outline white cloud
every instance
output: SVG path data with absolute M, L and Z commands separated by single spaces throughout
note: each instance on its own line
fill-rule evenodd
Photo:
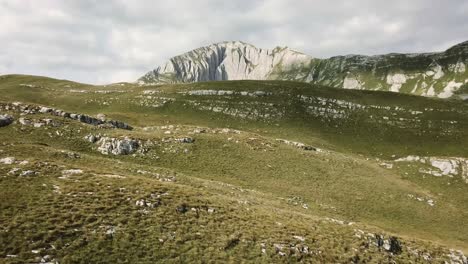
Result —
M 142 0 L 136 1 L 116 0 L 102 1 L 82 0 L 78 1 L 40 0 L 0 0 L 0 41 L 2 45 L 0 52 L 0 73 L 22 73 L 44 75 L 91 83 L 104 83 L 120 81 L 132 81 L 169 58 L 195 48 L 224 40 L 242 40 L 264 48 L 270 48 L 280 45 L 289 47 L 317 57 L 325 57 L 344 54 L 375 54 L 391 52 L 416 52 L 442 50 L 467 39 L 468 25 L 466 0 L 396 0 L 391 2 L 382 0 L 357 0 L 349 1 L 327 0 L 308 1 L 266 0 L 240 0 L 236 1 L 206 0 L 195 1 L 189 0 L 159 1 Z

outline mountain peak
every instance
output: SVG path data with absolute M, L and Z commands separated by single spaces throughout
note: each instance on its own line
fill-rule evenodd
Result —
M 412 54 L 403 54 L 395 53 L 374 56 L 356 55 L 338 56 L 325 59 L 318 59 L 293 50 L 286 46 L 278 46 L 272 49 L 263 49 L 242 41 L 235 40 L 220 42 L 196 49 L 172 58 L 167 62 L 151 71 L 138 80 L 142 83 L 185 83 L 205 81 L 230 80 L 288 80 L 312 83 L 339 88 L 377 90 L 408 93 L 425 96 L 450 97 L 468 81 L 468 72 L 465 68 L 468 64 L 468 41 L 455 45 L 444 52 L 436 53 Z
M 279 69 L 287 69 L 297 67 L 301 64 L 308 63 L 312 58 L 304 54 L 293 51 L 286 47 L 277 47 L 273 49 L 266 49 L 258 48 L 251 44 L 240 41 L 224 41 L 207 46 L 198 48 L 181 55 L 172 58 L 164 64 L 149 72 L 138 80 L 143 83 L 160 83 L 191 82 L 221 80 L 242 80 L 246 79 L 259 80 L 265 80 L 272 76 Z

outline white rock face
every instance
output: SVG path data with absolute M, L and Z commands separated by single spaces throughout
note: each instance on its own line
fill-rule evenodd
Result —
M 458 62 L 454 65 L 452 66 L 454 67 L 450 67 L 453 72 L 458 73 L 465 73 L 466 69 L 466 67 L 464 63 L 460 61 Z
M 436 93 L 435 92 L 433 85 L 431 85 L 431 86 L 428 90 L 426 94 L 426 95 L 432 97 L 430 96 L 435 96 Z
M 444 89 L 443 92 L 438 95 L 439 98 L 448 98 L 452 96 L 454 92 L 460 88 L 463 83 L 458 83 L 454 81 L 450 81 Z
M 390 91 L 395 92 L 399 92 L 400 89 L 403 84 L 406 83 L 407 77 L 406 79 L 406 75 L 399 73 L 395 73 L 397 74 L 391 74 L 387 75 L 387 84 L 391 85 L 390 90 Z
M 433 76 L 433 79 L 437 80 L 438 79 L 442 78 L 444 75 L 444 73 L 441 66 L 439 65 L 438 65 L 434 67 L 433 70 L 435 72 Z
M 343 88 L 348 89 L 360 89 L 361 87 L 360 83 L 359 82 L 356 78 L 346 76 L 343 82 Z
M 143 78 L 146 82 L 159 83 L 171 82 L 174 77 L 183 82 L 191 82 L 217 80 L 266 80 L 280 68 L 284 71 L 292 68 L 296 66 L 301 66 L 307 64 L 311 61 L 312 57 L 292 50 L 288 48 L 282 48 L 278 47 L 271 50 L 258 48 L 252 45 L 238 41 L 233 42 L 224 42 L 197 49 L 171 59 L 163 65 L 148 73 Z

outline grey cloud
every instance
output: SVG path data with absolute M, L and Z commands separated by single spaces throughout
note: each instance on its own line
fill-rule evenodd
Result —
M 402 0 L 386 1 L 366 0 L 340 1 L 336 0 L 310 1 L 263 0 L 253 1 L 244 0 L 234 1 L 207 0 L 153 1 L 146 0 L 134 1 L 116 0 L 102 1 L 82 0 L 71 1 L 49 0 L 40 1 L 30 0 L 17 1 L 11 0 L 0 0 L 0 41 L 2 45 L 0 52 L 0 74 L 17 73 L 44 75 L 91 83 L 106 83 L 120 81 L 132 81 L 168 58 L 198 47 L 225 40 L 242 40 L 264 48 L 287 46 L 316 57 L 326 57 L 345 54 L 376 54 L 392 52 L 418 52 L 443 50 L 454 44 L 468 39 L 468 5 L 465 0 Z

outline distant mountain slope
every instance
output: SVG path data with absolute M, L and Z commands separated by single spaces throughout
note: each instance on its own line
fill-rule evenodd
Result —
M 223 42 L 200 48 L 172 58 L 167 62 L 144 75 L 138 81 L 142 83 L 184 83 L 221 80 L 291 80 L 331 86 L 337 88 L 375 90 L 399 92 L 432 97 L 449 98 L 464 84 L 468 82 L 468 73 L 466 69 L 468 62 L 468 41 L 452 47 L 444 52 L 436 53 L 406 54 L 393 54 L 370 56 L 356 55 L 338 56 L 325 59 L 318 59 L 290 49 L 286 47 L 277 47 L 271 50 L 258 48 L 247 43 L 237 42 Z

